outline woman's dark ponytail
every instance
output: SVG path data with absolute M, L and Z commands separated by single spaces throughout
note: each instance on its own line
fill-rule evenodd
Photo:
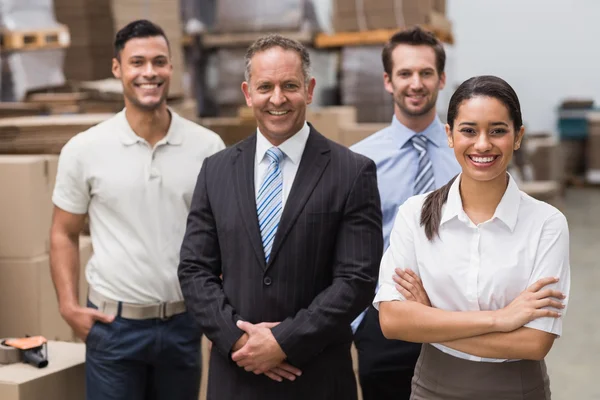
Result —
M 435 236 L 439 236 L 439 230 L 441 219 L 443 206 L 447 201 L 450 189 L 458 175 L 450 180 L 447 184 L 429 194 L 424 201 L 421 212 L 420 224 L 425 230 L 428 240 L 432 241 Z

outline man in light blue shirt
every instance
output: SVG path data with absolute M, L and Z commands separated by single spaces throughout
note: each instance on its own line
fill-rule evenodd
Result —
M 398 207 L 413 195 L 429 192 L 442 186 L 460 172 L 460 167 L 448 142 L 444 126 L 437 115 L 435 107 L 439 91 L 445 86 L 445 53 L 442 45 L 433 35 L 417 27 L 396 33 L 385 46 L 382 55 L 385 88 L 394 98 L 394 115 L 391 125 L 354 145 L 351 149 L 372 159 L 376 164 L 383 216 L 384 250 L 389 244 L 389 238 Z M 411 381 L 421 345 L 394 340 L 385 339 L 380 329 L 378 312 L 371 306 L 352 323 L 359 360 L 359 376 L 364 400 L 410 399 Z M 405 269 L 412 266 L 397 266 Z

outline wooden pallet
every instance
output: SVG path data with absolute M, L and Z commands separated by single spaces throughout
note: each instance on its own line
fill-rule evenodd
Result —
M 38 30 L 0 30 L 0 51 L 24 51 L 63 48 L 69 47 L 71 42 L 70 37 L 70 31 L 66 25 L 61 24 L 54 28 Z
M 314 42 L 315 48 L 329 48 L 350 46 L 373 45 L 384 44 L 400 29 L 379 29 L 374 30 L 351 32 L 340 32 L 332 34 L 322 33 L 316 35 Z M 423 29 L 433 32 L 440 41 L 450 44 L 454 44 L 454 39 L 451 31 L 426 25 L 422 25 Z
M 245 33 L 209 33 L 198 35 L 184 35 L 182 39 L 182 46 L 191 46 L 198 38 L 201 45 L 205 48 L 222 48 L 245 47 L 250 45 L 259 38 L 269 34 L 269 32 L 249 32 Z M 314 33 L 310 32 L 292 31 L 283 31 L 278 33 L 288 38 L 296 40 L 306 45 L 312 44 L 314 40 Z

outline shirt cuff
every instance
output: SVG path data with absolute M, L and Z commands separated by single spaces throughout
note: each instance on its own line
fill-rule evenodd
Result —
M 383 284 L 379 289 L 373 301 L 373 305 L 379 312 L 379 303 L 386 301 L 404 301 L 405 299 L 396 289 L 395 287 L 388 284 Z
M 562 317 L 558 318 L 545 317 L 539 318 L 532 321 L 523 326 L 525 327 L 542 331 L 556 335 L 559 337 L 562 335 Z

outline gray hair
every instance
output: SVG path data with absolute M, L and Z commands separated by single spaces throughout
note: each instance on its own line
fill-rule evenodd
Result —
M 262 52 L 274 47 L 279 47 L 285 50 L 291 50 L 296 52 L 300 56 L 302 64 L 302 70 L 305 80 L 305 85 L 308 85 L 310 78 L 310 57 L 306 47 L 296 40 L 290 39 L 278 34 L 271 34 L 257 39 L 248 49 L 245 56 L 245 78 L 246 82 L 250 82 L 251 74 L 251 61 L 255 54 Z

